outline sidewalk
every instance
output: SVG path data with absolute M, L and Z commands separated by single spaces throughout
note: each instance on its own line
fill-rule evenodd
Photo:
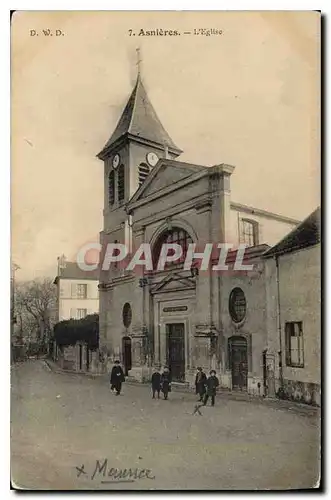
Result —
M 292 401 L 285 400 L 281 400 L 277 398 L 265 398 L 260 396 L 248 394 L 247 392 L 233 391 L 226 389 L 219 389 L 218 394 L 219 398 L 234 401 L 246 401 L 253 404 L 266 406 L 281 410 L 286 410 L 303 415 L 317 418 L 320 413 L 320 408 L 318 407 Z M 53 361 L 45 358 L 43 361 L 48 370 L 58 374 L 72 374 L 80 376 L 84 376 L 89 378 L 103 380 L 108 379 L 109 375 L 107 373 L 97 374 L 86 372 L 79 372 L 72 370 L 66 370 L 61 368 Z M 183 386 L 179 384 L 172 384 L 173 391 L 196 396 L 193 390 L 187 386 Z M 144 387 L 148 387 L 149 383 L 141 383 L 129 378 L 128 376 L 125 383 L 131 386 Z

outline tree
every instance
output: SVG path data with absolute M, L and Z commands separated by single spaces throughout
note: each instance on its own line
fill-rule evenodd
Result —
M 23 337 L 34 337 L 37 343 L 41 346 L 46 346 L 52 335 L 53 326 L 55 322 L 54 317 L 56 302 L 56 290 L 50 278 L 44 278 L 31 281 L 18 283 L 15 293 L 15 299 L 16 323 Z
M 54 337 L 59 347 L 63 347 L 76 344 L 78 342 L 86 343 L 90 350 L 96 350 L 99 345 L 99 314 L 91 314 L 82 319 L 77 320 L 73 319 L 61 321 L 54 326 Z

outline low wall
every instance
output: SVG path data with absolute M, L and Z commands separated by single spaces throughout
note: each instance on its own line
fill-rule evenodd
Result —
M 318 384 L 296 381 L 297 380 L 283 379 L 283 390 L 279 392 L 279 397 L 282 399 L 292 400 L 298 402 L 320 406 L 321 402 L 321 390 Z

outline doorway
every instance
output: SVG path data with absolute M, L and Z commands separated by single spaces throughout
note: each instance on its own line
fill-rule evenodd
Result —
M 79 344 L 79 370 L 82 370 L 83 368 L 83 348 L 81 344 Z
M 228 345 L 230 365 L 232 376 L 232 388 L 234 389 L 247 390 L 247 376 L 248 372 L 247 357 L 247 341 L 245 337 L 239 336 L 229 337 Z
M 128 372 L 132 369 L 132 345 L 131 338 L 127 336 L 126 336 L 122 338 L 122 346 L 123 364 L 124 368 L 125 376 L 128 376 Z
M 166 324 L 166 337 L 167 345 L 166 349 L 167 355 L 167 361 L 171 375 L 173 381 L 181 382 L 185 382 L 185 332 L 184 323 L 173 323 L 171 324 Z

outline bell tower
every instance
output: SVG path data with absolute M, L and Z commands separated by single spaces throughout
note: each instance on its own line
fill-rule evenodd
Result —
M 135 85 L 115 129 L 110 138 L 97 156 L 104 164 L 104 233 L 113 232 L 117 227 L 127 222 L 127 215 L 125 211 L 125 205 L 137 190 L 160 159 L 166 157 L 173 159 L 177 158 L 182 152 L 174 143 L 162 125 L 149 99 L 141 77 L 141 62 L 139 49 L 137 49 L 137 61 L 138 73 Z
M 125 209 L 127 203 L 147 177 L 149 173 L 156 165 L 160 158 L 167 157 L 171 159 L 177 158 L 182 152 L 174 143 L 162 125 L 150 101 L 142 80 L 140 50 L 137 48 L 137 77 L 135 85 L 114 131 L 105 145 L 97 156 L 104 164 L 104 220 L 101 244 L 118 242 L 127 244 L 130 248 L 131 234 L 131 227 Z

